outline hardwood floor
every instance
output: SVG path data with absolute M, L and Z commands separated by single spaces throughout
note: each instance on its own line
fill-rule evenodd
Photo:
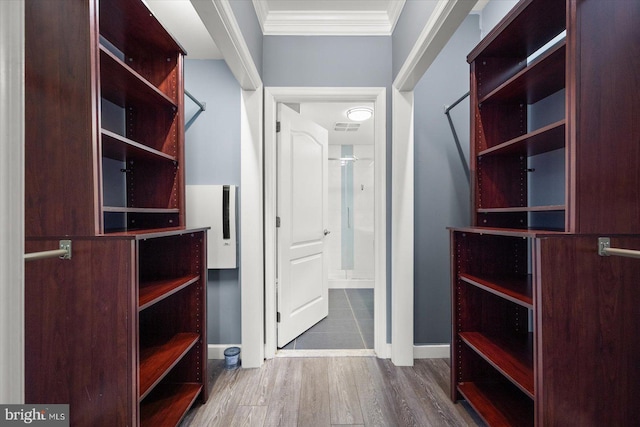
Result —
M 209 360 L 211 394 L 206 405 L 196 405 L 183 420 L 181 427 L 218 426 L 285 426 L 324 427 L 343 425 L 362 426 L 435 426 L 484 426 L 466 403 L 454 404 L 449 398 L 449 359 L 416 359 L 414 367 L 396 367 L 388 360 L 371 357 L 324 357 L 320 358 L 276 358 L 268 361 L 259 369 L 224 370 L 224 363 L 220 360 Z

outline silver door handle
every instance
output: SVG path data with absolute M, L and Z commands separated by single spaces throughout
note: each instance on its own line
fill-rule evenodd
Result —
M 324 229 L 324 234 L 325 236 L 331 233 L 331 231 L 327 229 Z

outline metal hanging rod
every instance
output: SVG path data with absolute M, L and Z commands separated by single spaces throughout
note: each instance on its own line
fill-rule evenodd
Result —
M 199 109 L 188 121 L 185 125 L 185 130 L 189 128 L 201 113 L 206 110 L 206 102 L 201 102 L 198 100 L 191 94 L 186 90 L 184 90 L 184 94 L 192 100 L 199 108 Z
M 72 256 L 72 245 L 71 240 L 59 240 L 59 249 L 24 254 L 24 261 L 31 261 L 52 258 L 58 257 L 62 259 L 70 260 Z
M 468 181 L 470 181 L 470 171 L 465 157 L 453 122 L 449 113 L 451 109 L 455 107 L 467 97 L 471 94 L 467 92 L 452 104 L 448 106 L 445 106 L 444 112 L 447 117 L 454 139 L 459 156 L 465 173 Z
M 634 258 L 640 258 L 640 251 L 636 250 L 625 249 L 615 248 L 610 247 L 610 238 L 606 237 L 602 237 L 598 239 L 598 254 L 601 256 L 618 256 Z
M 451 109 L 452 109 L 465 99 L 467 97 L 470 95 L 470 92 L 468 91 L 452 104 L 448 106 L 445 106 L 445 114 L 448 114 Z

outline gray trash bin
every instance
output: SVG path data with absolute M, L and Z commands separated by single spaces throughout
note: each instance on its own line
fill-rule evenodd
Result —
M 225 349 L 224 353 L 225 359 L 225 369 L 233 370 L 239 366 L 239 361 L 240 347 L 230 347 Z

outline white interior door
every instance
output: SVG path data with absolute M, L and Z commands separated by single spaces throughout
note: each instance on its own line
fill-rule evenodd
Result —
M 280 131 L 277 135 L 278 179 L 277 214 L 280 224 L 277 230 L 278 264 L 277 294 L 278 316 L 278 347 L 282 347 L 328 315 L 328 297 L 327 264 L 324 252 L 327 220 L 328 131 L 317 124 L 304 118 L 287 106 L 278 104 Z

